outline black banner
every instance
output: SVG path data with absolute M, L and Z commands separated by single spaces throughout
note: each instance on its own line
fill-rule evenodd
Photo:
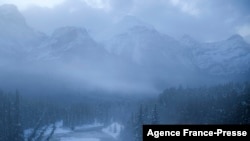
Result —
M 143 125 L 143 141 L 164 141 L 168 139 L 170 137 L 249 137 L 250 131 L 250 125 Z

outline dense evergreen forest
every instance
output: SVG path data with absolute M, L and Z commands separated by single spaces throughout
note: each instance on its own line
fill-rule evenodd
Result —
M 68 129 L 74 130 L 76 126 L 89 124 L 93 124 L 95 122 L 104 124 L 104 126 L 112 122 L 112 121 L 116 121 L 121 123 L 123 119 L 128 119 L 128 109 L 132 109 L 136 106 L 134 100 L 124 100 L 124 98 L 117 97 L 115 96 L 107 98 L 103 95 L 97 96 L 99 94 L 96 94 L 92 97 L 77 94 L 54 96 L 29 96 L 21 94 L 17 92 L 13 93 L 8 93 L 0 92 L 0 99 L 1 100 L 0 107 L 0 141 L 21 141 L 25 140 L 30 141 L 42 141 L 47 140 L 49 141 L 55 130 L 57 130 L 55 124 L 59 121 L 63 121 L 63 126 Z M 31 133 L 25 135 L 23 131 L 27 129 L 32 129 Z M 51 136 L 47 135 L 45 136 L 44 132 L 49 132 Z
M 157 100 L 146 104 L 142 104 L 135 114 L 134 112 L 131 117 L 128 121 L 125 128 L 124 133 L 122 134 L 124 141 L 128 140 L 135 141 L 142 141 L 142 131 L 141 126 L 144 124 L 250 124 L 250 83 L 228 83 L 226 84 L 208 87 L 190 88 L 185 88 L 181 87 L 175 88 L 169 88 L 165 90 L 159 95 Z
M 97 95 L 93 97 L 80 94 L 76 95 L 72 95 L 48 96 L 27 96 L 17 91 L 13 93 L 0 92 L 0 141 L 42 141 L 50 139 L 56 129 L 55 123 L 59 121 L 63 121 L 63 126 L 72 130 L 79 125 L 89 124 L 96 122 L 107 124 L 116 121 L 124 125 L 123 130 L 120 137 L 125 140 L 137 141 L 141 140 L 141 125 L 146 124 L 250 124 L 250 83 L 229 83 L 227 84 L 208 87 L 190 88 L 185 88 L 181 87 L 175 88 L 168 88 L 156 97 L 142 97 L 131 96 Z M 27 135 L 23 134 L 25 129 L 32 129 L 31 133 Z M 51 134 L 44 136 L 45 131 Z

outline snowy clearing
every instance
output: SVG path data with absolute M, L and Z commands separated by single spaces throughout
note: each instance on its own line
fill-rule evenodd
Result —
M 76 130 L 69 130 L 62 127 L 64 126 L 57 126 L 57 133 L 56 131 L 52 138 L 52 141 L 118 141 L 119 136 L 123 127 L 121 124 L 114 122 L 108 126 L 104 127 L 104 125 L 100 123 L 94 123 L 86 125 L 78 126 L 74 129 Z
M 76 138 L 72 137 L 69 137 L 65 138 L 61 138 L 60 141 L 101 141 L 99 139 L 93 138 Z

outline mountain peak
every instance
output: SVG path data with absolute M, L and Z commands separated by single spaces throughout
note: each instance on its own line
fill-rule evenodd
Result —
M 236 34 L 232 35 L 232 36 L 227 39 L 229 40 L 236 40 L 243 41 L 244 40 L 242 36 L 238 34 Z
M 180 39 L 181 41 L 190 42 L 197 42 L 194 38 L 189 35 L 185 34 L 183 36 L 182 35 Z
M 194 38 L 189 35 L 186 34 L 182 36 L 179 40 L 181 43 L 190 47 L 192 47 L 197 46 L 195 45 L 199 42 L 198 41 L 194 39 Z
M 94 40 L 91 38 L 86 30 L 87 29 L 82 28 L 67 26 L 66 27 L 62 27 L 55 30 L 51 37 L 51 44 L 52 46 L 56 46 L 56 48 L 62 48 L 65 50 L 66 50 L 70 49 L 75 48 L 79 45 L 84 44 L 94 44 Z
M 117 25 L 121 26 L 122 27 L 126 27 L 127 29 L 135 26 L 144 26 L 149 28 L 153 28 L 153 26 L 149 24 L 142 21 L 136 17 L 135 16 L 127 15 L 128 16 L 124 16 L 121 20 L 118 21 Z
M 23 25 L 26 24 L 25 19 L 19 11 L 15 5 L 7 4 L 3 4 L 5 5 L 1 5 L 0 8 L 0 21 L 8 24 L 10 23 L 14 23 L 23 24 Z
M 139 26 L 134 26 L 129 29 L 128 30 L 128 31 L 133 32 L 139 33 L 146 32 L 156 32 L 156 30 L 152 28 L 148 28 L 148 27 L 141 25 L 137 25 Z
M 11 4 L 5 4 L 0 6 L 0 11 L 1 13 L 4 12 L 8 13 L 13 12 L 18 12 L 18 10 L 16 6 Z
M 88 37 L 88 31 L 87 33 L 86 29 L 82 28 L 67 26 L 68 27 L 63 27 L 56 29 L 52 36 L 55 38 L 59 38 L 67 36 L 67 37 L 71 38 L 75 38 L 80 36 L 83 37 Z
M 134 16 L 126 16 L 124 17 L 116 23 L 115 27 L 118 31 L 118 34 L 117 35 L 128 31 L 129 30 L 133 29 L 134 30 L 141 30 L 139 31 L 143 30 L 145 31 L 146 30 L 154 30 L 154 27 L 153 26 L 146 23 L 142 21 L 136 17 Z
M 17 7 L 15 5 L 11 4 L 5 4 L 0 6 L 0 10 L 6 10 L 7 11 L 12 10 L 17 11 Z

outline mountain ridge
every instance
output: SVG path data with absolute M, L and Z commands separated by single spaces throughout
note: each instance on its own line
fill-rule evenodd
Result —
M 165 88 L 168 85 L 177 85 L 182 84 L 191 85 L 191 83 L 199 84 L 208 81 L 212 83 L 217 82 L 218 78 L 222 81 L 226 80 L 230 81 L 230 77 L 234 78 L 250 74 L 250 45 L 239 35 L 233 35 L 227 39 L 221 41 L 206 43 L 195 40 L 191 36 L 186 35 L 179 39 L 176 39 L 149 26 L 144 26 L 142 23 L 130 26 L 127 30 L 113 36 L 109 39 L 104 41 L 96 40 L 90 35 L 86 29 L 77 27 L 67 26 L 56 29 L 52 35 L 47 35 L 29 27 L 27 23 L 17 22 L 6 19 L 5 23 L 12 22 L 17 27 L 13 28 L 6 25 L 0 28 L 0 60 L 0 67 L 10 67 L 17 71 L 21 68 L 35 70 L 40 73 L 45 71 L 55 75 L 60 78 L 63 76 L 67 80 L 71 77 L 84 84 L 91 83 L 95 85 L 109 87 L 110 90 L 121 88 L 133 89 L 137 86 L 145 90 L 146 86 L 149 90 Z M 10 12 L 18 15 L 16 9 L 10 6 L 10 9 L 16 12 Z M 9 33 L 8 36 L 3 33 Z

